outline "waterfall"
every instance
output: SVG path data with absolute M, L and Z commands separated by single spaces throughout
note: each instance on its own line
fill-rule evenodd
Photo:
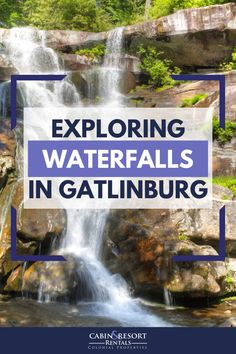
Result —
M 123 75 L 122 61 L 123 47 L 123 35 L 124 27 L 118 27 L 108 33 L 106 48 L 103 62 L 102 66 L 95 67 L 87 71 L 84 75 L 88 86 L 87 95 L 91 99 L 99 98 L 100 101 L 107 106 L 119 106 L 122 102 L 122 95 L 120 92 L 120 86 Z
M 172 308 L 174 305 L 173 297 L 170 291 L 166 288 L 164 288 L 164 300 L 165 304 L 168 308 Z
M 26 27 L 21 28 L 12 28 L 9 35 L 3 39 L 5 50 L 5 55 L 20 74 L 35 74 L 44 73 L 53 74 L 61 73 L 61 67 L 59 59 L 56 53 L 50 48 L 45 45 L 45 32 Z M 51 107 L 60 106 L 64 104 L 74 105 L 78 105 L 80 101 L 79 95 L 74 87 L 68 78 L 60 83 L 52 83 L 49 85 L 45 82 L 23 82 L 19 83 L 19 88 L 24 98 L 24 105 L 32 107 Z M 5 114 L 6 110 L 3 103 L 1 109 Z
M 99 95 L 106 98 L 106 102 L 114 106 L 114 104 L 119 104 L 121 99 L 121 95 L 119 89 L 122 77 L 122 71 L 120 67 L 121 58 L 123 47 L 123 34 L 124 28 L 120 27 L 109 32 L 107 40 L 106 50 L 105 54 L 103 67 L 100 70 Z
M 83 205 L 83 209 L 77 210 L 67 210 L 68 223 L 66 235 L 63 245 L 63 252 L 73 254 L 78 264 L 78 275 L 81 285 L 79 296 L 79 301 L 87 301 L 89 315 L 93 314 L 112 318 L 127 326 L 166 326 L 166 323 L 157 317 L 150 314 L 142 307 L 138 300 L 131 298 L 127 284 L 119 274 L 113 275 L 104 267 L 101 257 L 104 229 L 108 212 L 107 210 L 86 210 L 86 205 Z M 56 53 L 45 45 L 45 32 L 30 28 L 16 28 L 10 30 L 10 36 L 4 40 L 5 54 L 20 74 L 33 73 L 62 73 L 63 69 Z M 61 83 L 53 83 L 49 85 L 42 82 L 25 82 L 20 85 L 25 99 L 25 105 L 33 107 L 51 107 L 67 105 L 81 106 L 80 97 L 72 83 L 68 79 Z M 120 58 L 122 51 L 122 39 L 123 29 L 119 28 L 109 32 L 106 49 L 106 54 L 99 78 L 99 87 L 108 105 L 120 105 L 120 98 L 119 85 L 121 78 L 121 71 L 119 67 Z M 38 297 L 40 301 L 51 301 L 50 297 L 44 293 L 44 285 L 41 281 Z M 38 133 L 31 131 L 34 135 Z
M 9 86 L 7 82 L 2 82 L 4 83 L 0 84 L 0 117 L 7 117 L 8 110 L 7 108 L 8 96 L 9 92 L 8 87 Z

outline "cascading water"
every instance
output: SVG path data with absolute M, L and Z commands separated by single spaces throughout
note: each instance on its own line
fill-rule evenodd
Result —
M 99 81 L 99 95 L 106 98 L 106 102 L 111 105 L 119 104 L 121 99 L 121 95 L 119 89 L 122 77 L 122 71 L 120 67 L 121 56 L 123 49 L 123 34 L 124 28 L 120 27 L 109 32 L 108 36 L 104 61 L 102 68 L 100 68 Z
M 14 28 L 9 31 L 10 34 L 7 37 L 2 39 L 5 49 L 5 55 L 20 74 L 45 73 L 55 74 L 60 72 L 60 64 L 57 54 L 50 48 L 46 47 L 45 42 L 45 32 L 30 28 Z M 60 84 L 51 82 L 49 86 L 46 82 L 34 82 L 20 83 L 19 86 L 24 99 L 24 106 L 37 107 L 53 107 L 65 104 L 78 105 L 80 101 L 79 96 L 75 88 L 68 79 L 59 83 Z M 4 105 L 2 105 L 2 110 L 4 110 Z M 69 103 L 68 101 L 68 97 L 70 97 Z
M 123 35 L 124 27 L 119 27 L 115 29 L 110 31 L 108 35 L 103 65 L 95 67 L 87 71 L 84 75 L 87 83 L 88 89 L 87 95 L 90 99 L 94 99 L 98 98 L 101 103 L 107 106 L 116 106 L 122 104 L 122 96 L 120 92 L 120 86 L 122 78 L 122 75 L 124 71 L 122 67 L 123 41 Z
M 64 252 L 73 254 L 78 262 L 78 275 L 81 281 L 81 287 L 80 300 L 87 301 L 88 314 L 92 314 L 115 319 L 124 325 L 137 326 L 158 326 L 167 325 L 162 320 L 150 314 L 140 305 L 139 301 L 131 298 L 126 282 L 118 274 L 114 275 L 110 274 L 102 263 L 101 256 L 104 229 L 108 212 L 100 210 L 86 210 L 86 205 L 83 205 L 83 209 L 67 212 L 68 221 L 67 232 L 63 246 Z M 8 58 L 15 67 L 19 73 L 58 73 L 62 70 L 58 57 L 54 51 L 45 45 L 44 32 L 29 28 L 18 28 L 10 30 L 10 36 L 4 39 L 5 53 Z M 80 105 L 80 99 L 73 84 L 68 80 L 64 82 L 48 85 L 42 82 L 24 83 L 20 86 L 24 96 L 24 104 L 28 106 L 47 107 L 69 105 Z M 119 67 L 120 58 L 122 51 L 122 39 L 123 29 L 119 28 L 110 32 L 108 38 L 105 59 L 99 77 L 99 89 L 108 104 L 118 106 L 120 102 L 119 84 L 121 79 L 121 71 Z M 39 292 L 39 300 L 50 300 L 48 294 L 44 294 L 44 286 L 41 282 Z
M 173 308 L 174 304 L 173 297 L 170 291 L 166 288 L 164 288 L 164 300 L 165 304 L 167 307 L 168 308 Z

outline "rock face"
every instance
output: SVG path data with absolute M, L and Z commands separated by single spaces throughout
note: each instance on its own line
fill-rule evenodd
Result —
M 45 238 L 53 236 L 58 237 L 65 231 L 66 227 L 66 214 L 64 210 L 56 209 L 47 209 L 43 210 L 37 209 L 26 209 L 22 208 L 23 194 L 23 183 L 17 183 L 14 189 L 12 200 L 12 204 L 17 210 L 17 230 L 19 234 L 23 239 L 28 240 L 34 240 L 41 241 L 45 240 Z
M 11 76 L 11 75 L 16 73 L 16 71 L 12 64 L 9 60 L 7 60 L 3 53 L 4 51 L 2 47 L 1 46 L 1 38 L 0 40 L 0 82 L 3 81 L 9 80 Z M 1 37 L 1 28 L 0 30 L 0 39 Z
M 10 129 L 8 122 L 4 121 L 2 122 L 1 120 L 0 129 L 0 191 L 4 185 L 4 183 L 6 183 L 9 173 L 13 171 L 15 167 L 15 146 L 16 148 L 14 134 Z
M 127 95 L 131 106 L 144 107 L 181 107 L 184 99 L 193 97 L 196 95 L 205 93 L 207 96 L 196 104 L 193 107 L 213 107 L 215 116 L 219 118 L 219 84 L 215 81 L 195 81 L 193 82 L 187 82 L 171 88 L 164 90 L 157 91 L 152 89 L 137 89 L 133 92 Z M 236 107 L 234 98 L 236 94 L 236 71 L 224 73 L 226 81 L 226 115 L 227 119 L 236 121 Z
M 162 296 L 164 288 L 168 289 L 176 298 L 207 297 L 218 297 L 236 290 L 236 260 L 230 257 L 224 262 L 173 262 L 172 255 L 216 255 L 218 249 L 219 231 L 218 233 L 219 209 L 223 202 L 215 202 L 212 210 L 159 210 L 119 210 L 111 212 L 106 233 L 107 238 L 104 256 L 105 262 L 112 272 L 121 274 L 129 282 L 137 295 L 155 295 Z M 230 201 L 227 205 L 227 230 L 226 234 L 228 249 L 228 255 L 234 254 L 236 249 L 235 242 L 235 203 Z M 224 192 L 221 187 L 217 196 Z
M 63 54 L 62 57 L 63 62 L 65 70 L 74 71 L 82 71 L 87 70 L 91 68 L 91 63 L 85 56 L 81 56 L 74 54 Z
M 71 255 L 66 255 L 67 261 L 65 262 L 54 262 L 50 263 L 40 262 L 36 262 L 24 271 L 22 266 L 17 267 L 11 274 L 8 279 L 4 290 L 10 292 L 22 292 L 38 296 L 40 292 L 42 297 L 59 298 L 74 297 L 78 284 L 78 279 L 76 271 L 77 264 Z
M 236 15 L 236 7 L 234 3 L 223 5 L 218 5 L 193 9 L 181 10 L 172 15 L 155 20 L 136 25 L 126 27 L 125 33 L 130 42 L 130 48 L 135 47 L 140 42 L 149 40 L 156 45 L 159 50 L 164 52 L 165 56 L 169 58 L 178 66 L 209 67 L 213 67 L 226 58 L 230 57 L 231 50 L 235 45 Z
M 214 175 L 217 176 L 227 175 L 230 176 L 236 176 L 236 153 L 235 155 L 236 147 L 236 138 L 232 138 L 231 142 L 227 143 L 222 147 L 216 141 L 214 144 Z
M 11 230 L 10 207 L 12 205 L 17 209 L 17 253 L 21 255 L 34 254 L 39 252 L 39 247 L 43 253 L 49 253 L 53 242 L 59 241 L 66 228 L 66 214 L 64 210 L 28 210 L 22 209 L 23 196 L 22 183 L 16 179 L 17 175 L 16 150 L 16 141 L 15 134 L 9 129 L 9 121 L 1 119 L 0 130 L 0 203 L 1 207 L 0 212 L 0 269 L 1 289 L 6 279 L 11 273 L 21 262 L 12 262 L 10 253 L 11 249 Z

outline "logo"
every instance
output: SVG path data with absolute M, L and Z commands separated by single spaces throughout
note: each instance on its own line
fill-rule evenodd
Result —
M 148 343 L 147 342 L 147 332 L 137 332 L 139 331 L 132 332 L 128 332 L 113 330 L 110 332 L 93 332 L 89 333 L 89 338 L 88 349 L 91 350 L 135 350 L 147 350 Z

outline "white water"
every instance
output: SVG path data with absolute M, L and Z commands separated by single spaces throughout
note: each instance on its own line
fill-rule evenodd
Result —
M 78 272 L 83 288 L 80 295 L 83 301 L 90 300 L 89 313 L 114 319 L 125 325 L 134 326 L 167 326 L 163 321 L 144 310 L 138 300 L 132 299 L 126 283 L 119 274 L 111 275 L 102 263 L 101 256 L 104 228 L 108 211 L 96 210 L 86 210 L 85 204 L 83 209 L 76 211 L 68 211 L 68 225 L 67 232 L 63 247 L 65 253 L 72 253 L 78 260 Z M 28 28 L 18 28 L 10 30 L 10 35 L 4 42 L 7 57 L 21 74 L 30 73 L 59 73 L 62 69 L 57 55 L 53 50 L 45 46 L 44 32 Z M 28 106 L 47 107 L 67 105 L 80 105 L 80 98 L 73 84 L 68 80 L 62 83 L 53 83 L 49 85 L 41 82 L 25 83 L 20 86 L 23 93 L 25 102 Z M 110 32 L 107 43 L 106 55 L 99 79 L 99 87 L 108 105 L 118 106 L 120 102 L 119 84 L 121 77 L 119 67 L 119 63 L 122 50 L 122 27 Z M 39 300 L 50 301 L 50 297 L 43 292 L 44 284 L 40 283 Z
M 172 308 L 174 304 L 173 297 L 170 291 L 166 288 L 164 288 L 164 300 L 165 304 L 167 307 L 168 308 Z
M 119 89 L 121 78 L 122 71 L 120 67 L 121 56 L 123 49 L 123 34 L 124 28 L 120 27 L 109 32 L 107 40 L 105 56 L 103 65 L 100 69 L 99 78 L 99 95 L 106 98 L 106 104 L 114 106 L 115 105 L 119 105 L 121 102 L 121 95 Z

